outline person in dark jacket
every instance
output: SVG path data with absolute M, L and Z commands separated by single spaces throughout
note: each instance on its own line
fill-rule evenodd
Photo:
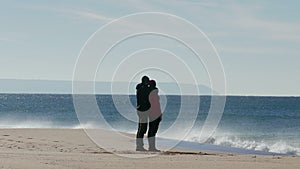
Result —
M 144 135 L 147 131 L 148 119 L 149 116 L 148 111 L 150 107 L 149 99 L 148 99 L 150 91 L 149 78 L 150 77 L 144 76 L 142 78 L 142 82 L 137 85 L 136 88 L 137 108 L 137 112 L 139 120 L 138 127 L 138 129 L 136 137 L 136 151 L 146 151 L 148 150 L 144 149 L 144 145 L 143 141 Z

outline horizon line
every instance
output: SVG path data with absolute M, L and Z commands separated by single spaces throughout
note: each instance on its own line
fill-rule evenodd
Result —
M 213 95 L 205 94 L 201 95 L 183 94 L 167 94 L 167 96 L 217 96 L 234 97 L 300 97 L 300 95 L 251 95 L 233 94 L 228 94 L 224 95 L 212 94 Z M 0 96 L 2 94 L 22 94 L 27 95 L 25 94 L 32 95 L 36 94 L 39 95 L 94 95 L 94 94 L 82 94 L 64 93 L 58 93 L 42 92 L 38 92 L 36 93 L 32 92 L 33 93 L 26 92 L 0 92 Z M 113 94 L 109 93 L 95 93 L 96 96 L 97 95 L 135 95 L 135 93 L 124 94 L 122 93 L 117 93 Z

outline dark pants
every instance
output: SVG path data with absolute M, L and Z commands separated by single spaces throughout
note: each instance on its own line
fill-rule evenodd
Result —
M 161 122 L 162 118 L 162 116 L 160 116 L 154 119 L 150 119 L 152 118 L 150 116 L 149 129 L 148 134 L 148 138 L 153 137 L 155 137 L 159 127 L 159 123 Z
M 148 116 L 148 111 L 143 111 L 145 112 L 138 111 L 137 113 L 139 118 L 138 129 L 137 134 L 137 138 L 143 138 L 145 133 L 147 132 L 148 118 L 149 114 Z
M 138 148 L 143 147 L 144 145 L 143 141 L 144 135 L 147 131 L 148 119 L 148 115 L 149 117 L 148 111 L 140 112 L 142 111 L 137 111 L 137 112 L 139 119 L 138 128 L 136 138 L 137 138 L 136 140 L 136 144 Z
M 150 118 L 150 120 L 149 117 L 148 111 L 142 112 L 138 111 L 137 113 L 139 118 L 138 129 L 136 137 L 136 144 L 137 148 L 140 148 L 144 146 L 143 140 L 144 136 L 144 134 L 147 132 L 148 120 L 149 118 L 149 125 L 148 135 L 149 147 L 155 147 L 155 137 L 158 130 L 159 124 L 162 118 L 162 116 L 160 116 L 154 119 Z

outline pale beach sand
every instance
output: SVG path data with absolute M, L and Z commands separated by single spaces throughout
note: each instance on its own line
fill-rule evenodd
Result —
M 154 168 L 166 168 L 179 169 L 186 168 L 225 169 L 229 168 L 233 169 L 237 169 L 241 168 L 246 169 L 293 169 L 300 168 L 300 157 L 286 156 L 250 155 L 242 155 L 226 153 L 203 152 L 178 149 L 160 153 L 153 157 L 135 159 L 118 156 L 99 147 L 89 139 L 83 130 L 79 129 L 0 129 L 0 168 L 7 169 L 13 168 L 14 169 L 58 169 L 71 168 L 69 169 L 83 168 L 92 169 L 97 168 L 106 169 L 118 168 L 139 169 Z M 138 153 L 133 150 L 123 151 L 118 151 L 116 148 L 115 152 L 121 154 L 133 154 Z M 101 135 L 102 130 L 99 130 L 99 135 Z M 109 137 L 106 131 L 105 137 Z

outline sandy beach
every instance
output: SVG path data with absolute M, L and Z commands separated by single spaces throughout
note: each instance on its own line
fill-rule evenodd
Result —
M 267 169 L 271 168 L 276 169 L 291 169 L 300 168 L 300 157 L 283 156 L 242 155 L 225 153 L 205 152 L 200 152 L 184 150 L 178 150 L 178 149 L 160 153 L 153 157 L 138 159 L 127 158 L 118 156 L 99 147 L 89 139 L 83 130 L 79 129 L 0 129 L 0 168 L 9 169 L 15 169 L 52 168 L 50 169 L 75 168 L 126 168 L 130 169 L 135 168 L 170 168 L 174 169 L 191 168 L 204 168 L 217 169 L 230 168 L 235 169 L 240 168 L 251 169 L 249 168 L 262 169 Z M 126 152 L 116 152 L 119 153 L 127 153 L 132 154 L 136 153 L 133 149 Z

